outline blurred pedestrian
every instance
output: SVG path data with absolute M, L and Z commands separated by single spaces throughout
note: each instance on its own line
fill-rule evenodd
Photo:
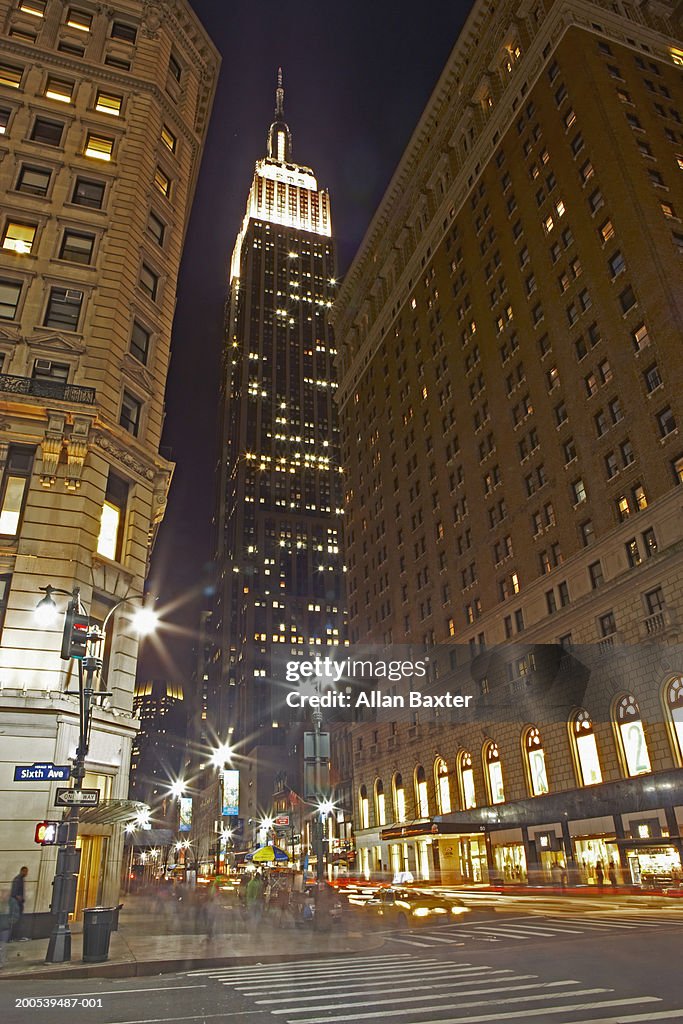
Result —
M 598 888 L 602 888 L 604 885 L 604 871 L 602 861 L 598 860 L 596 864 L 595 870 L 596 880 Z
M 608 869 L 608 875 L 609 881 L 612 887 L 617 887 L 618 883 L 615 863 L 611 862 Z
M 246 901 L 248 925 L 250 929 L 255 929 L 261 920 L 263 912 L 264 888 L 263 880 L 259 874 L 255 873 L 247 884 L 246 891 Z
M 8 941 L 17 941 L 19 937 L 15 937 L 20 927 L 21 918 L 23 914 L 25 903 L 25 891 L 24 882 L 29 870 L 27 866 L 21 866 L 19 873 L 12 879 L 10 894 L 10 915 L 11 919 L 10 928 L 10 936 Z

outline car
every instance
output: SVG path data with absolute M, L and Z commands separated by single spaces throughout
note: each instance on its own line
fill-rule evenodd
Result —
M 377 922 L 382 922 L 391 927 L 407 928 L 451 922 L 459 920 L 469 912 L 469 908 L 461 901 L 456 898 L 447 898 L 417 889 L 408 889 L 391 886 L 379 889 L 373 897 L 364 904 L 362 912 L 369 915 Z

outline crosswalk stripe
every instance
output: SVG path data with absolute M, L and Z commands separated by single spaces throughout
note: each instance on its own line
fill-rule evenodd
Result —
M 396 983 L 411 983 L 415 980 L 423 980 L 426 974 L 430 979 L 438 979 L 444 977 L 452 980 L 462 977 L 482 975 L 509 975 L 514 973 L 511 968 L 491 970 L 487 967 L 473 967 L 463 970 L 444 964 L 442 968 L 426 972 L 422 966 L 412 971 L 403 971 Z M 294 990 L 301 991 L 301 980 L 287 983 L 279 982 L 269 985 L 269 992 L 276 993 Z M 238 983 L 234 986 L 244 995 L 262 995 L 263 987 L 251 988 L 245 986 L 258 984 L 255 980 L 243 983 Z M 306 979 L 306 988 L 310 991 L 321 989 L 329 991 L 332 979 L 328 978 L 324 981 L 316 981 L 312 984 Z M 377 982 L 373 981 L 348 981 L 344 977 L 343 982 L 345 992 L 354 988 L 364 988 Z M 335 971 L 334 980 L 339 977 Z
M 602 999 L 598 1002 L 583 1002 L 573 1007 L 542 1007 L 538 1009 L 523 1010 L 524 1018 L 541 1016 L 541 1015 L 574 1013 L 580 1010 L 598 1010 L 602 1007 L 628 1007 L 640 1002 L 661 1002 L 655 995 L 646 995 L 641 998 L 623 999 Z M 519 1020 L 519 1010 L 512 1010 L 497 1014 L 477 1014 L 473 1017 L 445 1017 L 438 1020 L 430 1020 L 427 1024 L 478 1024 L 482 1021 Z M 325 1024 L 333 1024 L 338 1021 L 353 1021 L 378 1016 L 374 1013 L 341 1017 L 325 1017 Z M 390 1017 L 403 1017 L 416 1012 L 412 1010 L 382 1010 L 382 1020 Z M 318 1017 L 304 1017 L 296 1024 L 322 1024 Z M 574 1024 L 600 1024 L 595 1021 L 581 1021 Z M 450 1006 L 432 1008 L 436 1010 L 453 1010 Z M 618 1024 L 630 1019 L 617 1017 Z M 571 995 L 582 995 L 587 993 L 573 991 Z
M 264 964 L 241 968 L 237 967 L 211 970 L 206 972 L 214 976 L 227 976 L 238 978 L 254 976 L 273 977 L 280 975 L 289 977 L 300 975 L 310 976 L 314 974 L 326 974 L 328 970 L 327 964 L 337 970 L 344 970 L 352 964 L 356 964 L 355 969 L 362 965 L 370 967 L 386 967 L 399 970 L 402 964 L 396 962 L 397 958 L 388 954 L 380 960 L 375 958 L 371 961 L 350 956 L 338 961 L 317 960 L 305 962 L 278 963 L 272 965 Z M 409 954 L 401 954 L 401 960 L 410 959 Z
M 399 992 L 408 987 L 411 993 L 425 989 L 432 991 L 437 988 L 445 988 L 453 989 L 486 981 L 487 985 L 537 979 L 538 975 L 514 975 L 510 977 L 491 977 L 492 972 L 485 971 L 476 976 L 457 981 L 447 977 L 440 981 L 436 981 L 430 976 L 428 985 L 417 986 L 414 981 L 408 982 L 402 986 L 397 983 L 387 988 L 370 981 L 361 985 L 349 986 L 345 985 L 343 989 L 339 991 L 339 995 L 347 996 L 351 988 L 361 988 L 361 991 L 350 994 L 359 996 L 364 994 L 363 989 L 370 991 L 374 994 L 385 992 Z M 264 1004 L 269 1005 L 291 1001 L 292 995 L 281 998 L 272 998 L 270 992 L 268 999 L 256 1000 L 257 1005 Z M 317 992 L 310 995 L 302 996 L 297 993 L 296 997 L 298 1001 L 311 1001 L 320 998 L 321 993 Z M 556 985 L 581 984 L 580 982 L 568 980 L 552 983 Z M 240 989 L 242 995 L 263 995 L 262 990 L 254 992 L 247 992 Z M 334 993 L 328 985 L 326 992 L 328 996 Z M 543 987 L 544 983 L 538 985 L 521 987 Z M 505 987 L 496 991 L 507 991 Z M 481 989 L 482 993 L 490 989 Z
M 567 985 L 580 985 L 581 981 L 557 981 L 549 982 L 542 981 L 525 985 L 504 985 L 496 989 L 496 996 L 500 992 L 519 992 L 537 988 L 557 988 Z M 442 982 L 439 986 L 421 985 L 411 991 L 418 992 L 424 990 L 429 994 L 423 995 L 405 995 L 390 999 L 392 1007 L 399 1002 L 421 1002 L 434 996 L 433 987 L 444 988 L 448 983 Z M 449 991 L 437 993 L 441 999 L 451 993 L 459 999 L 468 998 L 472 995 L 490 995 L 493 991 L 487 986 L 483 988 L 471 988 L 464 992 L 457 991 L 457 985 L 450 985 Z M 304 1011 L 329 1009 L 330 1004 L 327 1000 L 325 1003 L 316 1007 L 286 1007 L 282 1010 L 271 1010 L 271 1014 L 295 1014 Z M 380 1001 L 384 1005 L 384 998 L 376 998 L 361 1002 L 348 1002 L 345 998 L 343 1006 L 354 1010 L 359 1007 L 375 1007 Z M 256 1006 L 270 1006 L 275 1002 L 285 1002 L 287 999 L 256 999 Z M 396 991 L 392 988 L 378 988 L 376 994 L 382 995 Z M 308 996 L 303 995 L 299 997 L 299 1002 L 308 1001 Z M 487 1002 L 498 1002 L 500 999 L 488 999 Z M 500 981 L 509 981 L 513 979 L 501 978 Z M 572 994 L 560 992 L 561 996 Z M 416 1012 L 425 1012 L 416 1007 Z M 472 984 L 472 982 L 461 982 L 461 984 Z M 609 988 L 601 991 L 611 991 Z M 310 998 L 320 998 L 316 995 Z
M 443 944 L 452 945 L 456 936 L 451 934 L 447 937 L 440 935 L 436 935 L 432 933 L 426 933 L 421 935 L 421 939 L 426 939 L 428 944 Z M 393 935 L 392 940 L 395 938 Z
M 589 1021 L 581 1021 L 565 1022 L 565 1024 L 639 1024 L 639 1022 L 644 1022 L 658 1020 L 670 1021 L 675 1018 L 679 1018 L 683 1017 L 683 1009 L 662 1011 L 652 1013 L 647 1013 L 624 1016 L 620 1014 L 618 1017 L 612 1017 Z M 438 1022 L 430 1022 L 430 1024 L 438 1024 Z
M 241 973 L 257 971 L 261 972 L 270 970 L 279 971 L 309 968 L 323 963 L 329 966 L 348 963 L 350 959 L 355 959 L 358 963 L 361 959 L 350 954 L 345 956 L 327 958 L 323 961 L 319 960 L 294 960 L 285 962 L 281 961 L 270 964 L 246 965 L 241 966 L 237 965 L 223 968 L 207 968 L 186 973 L 190 975 L 205 975 L 214 973 L 215 971 Z M 383 961 L 396 962 L 397 955 L 379 954 L 363 957 L 361 962 L 370 964 Z M 399 954 L 402 959 L 410 959 L 409 954 Z
M 554 932 L 538 928 L 523 926 L 513 928 L 510 926 L 496 926 L 489 928 L 483 928 L 479 931 L 488 932 L 493 932 L 497 934 L 525 936 L 525 935 L 536 936 L 552 937 Z
M 564 992 L 555 991 L 548 993 L 548 989 L 564 985 L 564 982 L 540 982 L 535 984 L 511 986 L 506 991 L 525 991 L 531 989 L 544 989 L 544 993 L 533 995 L 520 995 L 504 998 L 482 999 L 467 1002 L 462 1008 L 495 1005 L 502 1005 L 543 1000 L 548 998 L 563 999 L 579 996 L 609 993 L 615 990 L 606 988 L 583 989 Z M 394 1010 L 394 1005 L 398 1003 L 416 1003 L 431 999 L 433 995 L 405 996 L 391 1000 L 392 1015 L 404 1015 L 408 1013 L 423 1012 L 450 1008 L 450 1005 L 437 1007 L 428 1006 L 423 1009 L 416 1007 Z M 314 1007 L 292 1006 L 269 1011 L 274 1015 L 294 1014 L 314 1010 L 329 1010 L 329 1002 L 327 1001 Z M 386 1007 L 386 999 L 372 999 L 361 1002 L 349 1002 L 345 1000 L 345 1008 L 356 1010 L 361 1008 L 379 1005 Z M 490 990 L 485 988 L 470 991 L 453 993 L 460 999 L 468 999 L 474 995 L 491 995 Z M 357 1014 L 351 1019 L 358 1020 L 367 1019 L 376 1016 L 376 1012 Z M 325 1017 L 325 1023 L 350 1019 L 346 1016 Z M 448 993 L 442 993 L 441 998 L 445 997 Z M 268 999 L 260 1002 L 267 1004 Z

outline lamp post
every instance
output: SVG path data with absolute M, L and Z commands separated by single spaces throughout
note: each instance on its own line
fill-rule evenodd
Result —
M 79 733 L 72 774 L 74 791 L 81 791 L 86 771 L 85 762 L 89 747 L 93 707 L 96 699 L 100 701 L 111 694 L 105 691 L 95 691 L 94 682 L 96 674 L 101 671 L 103 662 L 99 654 L 106 627 L 114 611 L 122 604 L 139 595 L 132 595 L 117 602 L 106 615 L 101 629 L 90 622 L 80 598 L 80 586 L 74 586 L 70 592 L 49 584 L 38 589 L 46 595 L 37 603 L 36 614 L 39 622 L 44 629 L 57 620 L 58 610 L 52 594 L 69 596 L 64 624 L 61 651 L 61 659 L 78 661 Z M 68 916 L 74 912 L 81 853 L 76 844 L 80 817 L 80 804 L 76 801 L 66 811 L 67 831 L 66 842 L 58 851 L 50 910 L 58 918 L 50 937 L 46 958 L 46 963 L 60 963 L 71 961 L 71 935 Z M 153 628 L 151 614 L 156 624 L 156 615 L 153 610 L 142 608 L 146 614 L 141 622 L 144 631 Z

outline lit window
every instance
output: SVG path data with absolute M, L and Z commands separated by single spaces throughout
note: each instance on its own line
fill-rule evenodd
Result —
M 113 139 L 93 133 L 88 133 L 84 153 L 85 156 L 105 161 L 111 161 L 114 143 Z
M 435 775 L 437 799 L 440 814 L 448 814 L 452 810 L 448 767 L 446 763 L 442 758 L 438 758 L 435 764 Z
M 168 197 L 170 193 L 170 180 L 160 167 L 157 166 L 154 177 L 154 184 L 158 191 L 161 192 L 164 196 Z
M 0 107 L 0 135 L 4 135 L 8 126 L 12 111 L 8 108 L 4 107 Z
M 369 826 L 369 804 L 366 785 L 360 786 L 359 795 L 359 825 L 360 829 L 367 829 Z
M 415 784 L 416 810 L 420 818 L 429 818 L 430 815 L 426 777 L 423 766 L 418 766 L 415 772 Z
M 23 255 L 31 254 L 37 228 L 35 225 L 9 221 L 6 226 L 2 239 L 2 248 L 10 250 Z
M 574 749 L 579 784 L 585 786 L 598 784 L 603 781 L 596 740 L 591 719 L 587 711 L 582 709 L 576 713 L 570 725 L 571 733 Z
M 23 74 L 23 69 L 18 67 L 3 63 L 0 63 L 0 85 L 18 89 L 21 85 Z
M 164 123 L 161 130 L 161 139 L 164 144 L 172 153 L 176 153 L 177 143 L 177 138 Z
M 65 103 L 70 103 L 73 97 L 74 83 L 50 76 L 46 82 L 45 97 Z
M 634 697 L 630 694 L 624 696 L 617 704 L 615 710 L 616 723 L 623 761 L 627 775 L 631 777 L 651 772 L 651 766 L 647 742 L 638 705 Z
M 539 796 L 549 792 L 544 751 L 538 728 L 530 727 L 525 731 L 524 746 L 526 757 L 529 789 L 532 796 Z
M 464 751 L 460 751 L 457 758 L 457 769 L 459 778 L 461 803 L 464 810 L 472 809 L 476 807 L 476 796 L 471 753 Z
M 671 733 L 677 762 L 679 767 L 683 766 L 683 676 L 679 675 L 668 683 L 665 693 L 665 705 L 671 728 Z
M 96 100 L 95 109 L 99 112 L 106 113 L 115 116 L 120 116 L 122 105 L 122 97 L 118 95 L 101 91 L 98 90 Z
M 490 800 L 493 805 L 505 802 L 504 787 L 500 755 L 496 744 L 492 741 L 488 741 L 485 745 L 484 750 L 484 756 L 487 782 Z
M 0 534 L 7 536 L 16 536 L 19 530 L 21 518 L 28 490 L 34 455 L 34 450 L 25 446 L 11 445 L 8 454 L 0 494 Z
M 386 826 L 386 804 L 384 791 L 382 781 L 378 779 L 375 784 L 375 808 L 376 824 L 379 826 Z
M 401 774 L 397 772 L 394 776 L 392 785 L 393 789 L 395 813 L 395 820 L 398 822 L 405 822 L 406 818 L 406 811 L 405 792 Z
M 92 15 L 88 13 L 72 8 L 70 8 L 67 15 L 66 25 L 71 28 L 85 32 L 89 32 L 92 24 Z
M 19 4 L 19 10 L 36 17 L 40 18 L 44 17 L 47 0 L 22 0 Z
M 97 542 L 97 553 L 113 560 L 120 560 L 128 495 L 128 484 L 110 472 L 107 482 L 107 487 L 100 520 L 100 529 Z

